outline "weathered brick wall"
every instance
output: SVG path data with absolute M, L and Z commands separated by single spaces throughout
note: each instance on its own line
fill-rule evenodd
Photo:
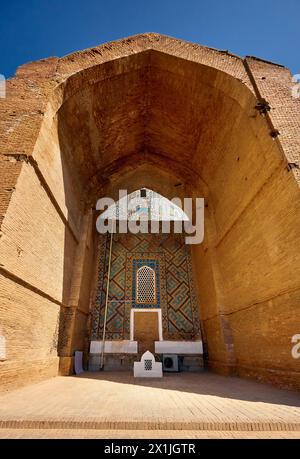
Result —
M 72 273 L 72 264 L 76 241 L 60 217 L 39 181 L 32 166 L 27 163 L 23 163 L 22 169 L 16 189 L 12 196 L 9 208 L 2 225 L 2 235 L 0 245 L 0 255 L 3 268 L 16 276 L 47 294 L 57 301 L 64 302 L 68 296 L 68 290 Z
M 21 385 L 28 384 L 35 380 L 56 376 L 58 371 L 57 342 L 59 323 L 60 306 L 49 299 L 42 296 L 39 291 L 35 292 L 26 285 L 22 285 L 13 279 L 0 275 L 0 305 L 1 325 L 0 332 L 5 339 L 6 353 L 6 360 L 1 362 L 1 379 L 0 392 Z
M 231 136 L 221 149 L 216 148 L 211 154 L 209 162 L 204 163 L 203 176 L 208 186 L 209 194 L 206 200 L 206 236 L 202 246 L 194 248 L 195 274 L 199 283 L 200 308 L 208 349 L 210 367 L 224 373 L 232 372 L 289 387 L 299 387 L 299 370 L 297 360 L 291 357 L 291 337 L 298 333 L 300 323 L 299 300 L 299 278 L 300 262 L 299 251 L 295 249 L 300 241 L 299 186 L 291 170 L 287 168 L 277 141 L 269 135 L 269 126 L 264 117 L 250 110 L 242 116 L 236 114 L 237 124 L 228 126 Z
M 1 275 L 1 333 L 5 338 L 7 351 L 6 360 L 0 364 L 2 387 L 10 388 L 20 384 L 26 384 L 32 380 L 56 375 L 58 367 L 57 342 L 55 335 L 59 333 L 61 319 L 60 314 L 61 305 L 68 302 L 73 263 L 77 242 L 74 236 L 57 211 L 31 164 L 27 162 L 22 162 L 20 174 L 2 225 L 0 243 Z
M 61 320 L 61 307 L 68 300 L 74 255 L 76 249 L 81 217 L 78 202 L 74 197 L 72 202 L 69 196 L 76 196 L 80 187 L 70 180 L 70 172 L 57 142 L 57 130 L 53 129 L 55 122 L 51 119 L 49 125 L 43 117 L 47 102 L 47 95 L 56 83 L 54 79 L 57 58 L 26 65 L 18 71 L 16 76 L 8 82 L 7 98 L 0 101 L 0 116 L 1 134 L 0 138 L 1 156 L 0 176 L 1 180 L 1 231 L 0 248 L 1 270 L 1 333 L 6 343 L 6 359 L 0 363 L 1 381 L 1 389 L 6 390 L 44 378 L 57 375 L 58 369 L 57 343 Z M 43 129 L 38 138 L 39 131 L 44 120 Z
M 300 98 L 293 97 L 293 89 L 296 83 L 292 81 L 291 72 L 287 68 L 277 65 L 271 65 L 259 59 L 249 57 L 246 60 L 254 79 L 258 92 L 270 105 L 271 109 L 269 115 L 273 123 L 275 129 L 279 130 L 279 138 L 280 144 L 289 163 L 294 163 L 297 167 L 292 169 L 292 172 L 295 176 L 299 184 L 300 181 L 300 139 L 299 135 L 300 129 Z
M 299 286 L 298 282 L 300 267 L 299 252 L 293 248 L 298 247 L 300 240 L 300 214 L 299 189 L 291 173 L 279 167 L 264 185 L 231 229 L 217 246 L 217 255 L 222 281 L 224 303 L 222 309 L 230 323 L 238 369 L 241 374 L 255 374 L 260 378 L 272 381 L 280 381 L 290 386 L 298 384 L 299 378 L 297 362 L 291 355 L 291 338 L 298 332 L 300 323 L 299 300 Z

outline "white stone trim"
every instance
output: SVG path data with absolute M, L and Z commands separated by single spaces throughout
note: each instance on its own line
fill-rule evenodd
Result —
M 134 339 L 134 314 L 137 312 L 157 312 L 158 314 L 158 323 L 159 341 L 163 341 L 162 324 L 162 312 L 160 308 L 131 308 L 130 321 L 130 340 L 133 341 Z
M 136 354 L 138 351 L 138 345 L 137 341 L 129 340 L 121 340 L 117 341 L 105 341 L 104 352 L 106 354 L 112 353 L 113 354 L 122 354 L 120 353 L 129 354 Z M 90 354 L 98 354 L 102 352 L 102 348 L 103 342 L 101 341 L 91 341 L 90 346 Z
M 202 341 L 200 340 L 198 341 L 155 341 L 155 353 L 186 354 L 203 354 L 203 348 Z
M 203 348 L 202 341 L 165 341 L 161 340 L 159 341 L 155 341 L 155 352 L 158 353 L 183 354 L 203 354 Z M 136 354 L 138 351 L 138 342 L 133 340 L 121 340 L 117 341 L 105 341 L 105 353 L 120 354 Z M 90 346 L 90 354 L 98 354 L 102 352 L 102 341 L 91 341 Z M 141 311 L 145 312 L 145 309 L 135 309 L 131 311 L 131 333 L 133 336 L 134 330 L 134 311 L 140 312 Z M 162 335 L 161 316 L 161 310 L 155 309 L 151 309 L 152 312 L 158 312 L 159 324 L 159 331 L 161 331 L 160 335 Z

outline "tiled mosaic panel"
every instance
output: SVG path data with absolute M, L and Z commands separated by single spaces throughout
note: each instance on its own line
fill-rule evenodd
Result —
M 130 311 L 132 307 L 145 309 L 150 308 L 162 308 L 162 318 L 163 332 L 164 336 L 167 336 L 168 327 L 167 316 L 167 303 L 166 286 L 165 263 L 165 258 L 163 250 L 155 252 L 134 251 L 127 254 L 126 267 L 126 280 L 125 291 L 126 307 L 125 316 L 130 318 Z M 135 299 L 135 289 L 136 271 L 139 267 L 144 265 L 145 263 L 151 267 L 155 267 L 156 275 L 156 286 L 159 293 L 159 303 L 152 305 L 147 304 L 143 306 L 137 303 Z M 129 321 L 126 324 L 126 336 L 130 336 L 130 326 Z M 142 249 L 147 248 L 144 244 L 141 244 Z M 153 243 L 148 245 L 153 249 Z
M 194 290 L 192 277 L 190 249 L 185 245 L 183 235 L 125 234 L 123 235 L 114 235 L 112 258 L 106 333 L 106 339 L 129 339 L 130 329 L 130 313 L 131 307 L 161 307 L 163 320 L 163 339 L 193 339 L 200 336 L 197 299 Z M 98 269 L 92 317 L 92 339 L 101 339 L 103 331 L 103 323 L 105 304 L 108 264 L 109 242 L 109 236 L 99 236 L 98 257 Z M 143 265 L 148 265 L 155 268 L 157 285 L 160 296 L 160 304 L 152 305 L 141 305 L 135 303 L 135 288 L 136 270 Z

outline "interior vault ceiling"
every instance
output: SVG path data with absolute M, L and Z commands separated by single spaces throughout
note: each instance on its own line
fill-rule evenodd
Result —
M 179 174 L 185 180 L 205 176 L 205 168 L 210 167 L 219 162 L 225 152 L 239 120 L 252 114 L 253 105 L 246 106 L 254 98 L 250 91 L 240 82 L 224 73 L 208 67 L 154 51 L 147 51 L 136 55 L 110 62 L 108 75 L 90 84 L 83 85 L 77 93 L 65 101 L 58 113 L 58 125 L 60 146 L 69 159 L 77 163 L 81 175 L 87 183 L 93 179 L 105 180 L 121 168 L 132 167 L 145 162 L 152 163 Z

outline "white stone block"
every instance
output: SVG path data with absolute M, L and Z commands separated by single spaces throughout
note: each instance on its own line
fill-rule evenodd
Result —
M 146 351 L 142 356 L 140 362 L 134 362 L 134 377 L 145 377 L 160 378 L 163 376 L 162 367 L 162 363 L 160 362 L 156 362 L 154 357 L 152 353 L 150 351 Z
M 82 363 L 83 361 L 83 352 L 81 351 L 75 351 L 74 366 L 74 368 L 75 374 L 79 374 L 83 372 L 83 370 L 84 372 Z
M 202 341 L 200 340 L 198 341 L 155 341 L 155 352 L 160 354 L 164 353 L 169 354 L 203 354 L 203 348 Z
M 137 348 L 137 341 L 123 340 L 118 341 L 105 341 L 104 352 L 106 354 L 137 354 L 138 349 Z M 102 341 L 91 341 L 90 348 L 90 354 L 101 354 L 103 345 Z

